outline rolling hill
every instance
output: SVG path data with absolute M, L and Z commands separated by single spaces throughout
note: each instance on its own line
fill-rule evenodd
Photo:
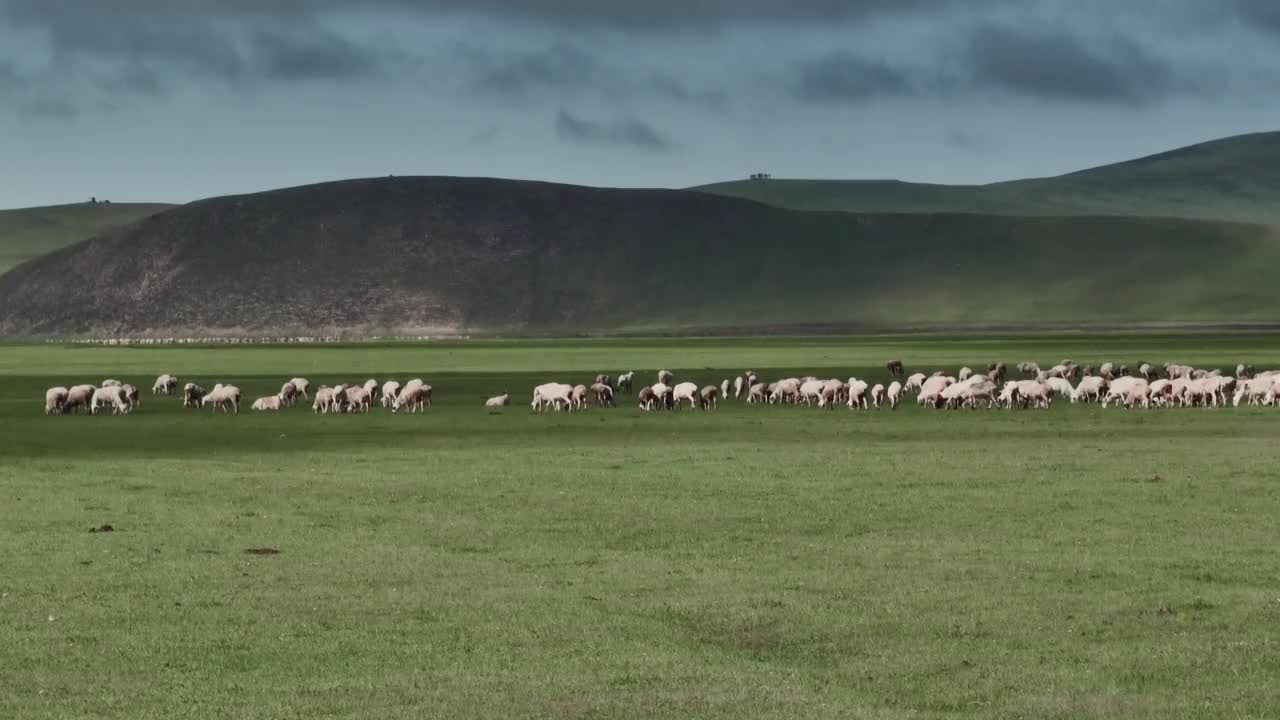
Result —
M 73 243 L 79 242 L 112 228 L 128 224 L 172 207 L 160 204 L 100 203 L 78 203 L 74 204 L 0 211 L 0 274 L 28 260 Z
M 1280 290 L 1273 277 L 1280 250 L 1275 231 L 1260 225 L 1198 220 L 1109 217 L 1005 217 L 974 215 L 800 212 L 702 192 L 600 189 L 542 183 L 469 178 L 399 177 L 338 182 L 194 202 L 38 258 L 0 276 L 0 333 L 7 336 L 293 332 L 563 332 L 738 328 L 797 330 L 822 326 L 889 329 L 955 324 L 963 326 L 1273 321 Z
M 798 180 L 736 181 L 703 186 L 695 190 L 754 200 L 775 206 L 803 210 L 911 213 L 960 213 L 1055 216 L 1110 215 L 1194 218 L 1280 224 L 1280 131 L 1229 137 L 1134 160 L 1049 178 L 1029 179 L 974 186 L 921 184 L 887 180 Z

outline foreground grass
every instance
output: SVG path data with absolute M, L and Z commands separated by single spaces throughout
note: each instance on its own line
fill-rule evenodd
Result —
M 739 371 L 802 368 L 865 375 L 892 354 L 917 367 L 1060 358 L 1280 364 L 1280 339 L 1199 337 L 807 340 L 538 343 L 316 349 L 120 350 L 25 347 L 0 349 L 0 614 L 0 717 L 315 717 L 1266 717 L 1280 704 L 1280 654 L 1273 634 L 1280 617 L 1280 567 L 1274 540 L 1277 413 L 1249 409 L 1131 413 L 1073 406 L 1033 413 L 836 413 L 729 405 L 719 412 L 643 415 L 632 408 L 537 417 L 521 405 L 488 415 L 477 400 L 505 388 L 521 399 L 534 381 L 628 368 L 649 374 L 660 365 L 709 381 Z M 146 384 L 160 371 L 238 383 L 253 397 L 298 371 L 318 382 L 421 375 L 437 387 L 438 406 L 424 416 L 216 416 L 181 410 L 174 399 L 150 400 L 128 418 L 42 418 L 39 399 L 48 384 L 109 376 Z M 279 549 L 279 555 L 245 555 L 259 546 Z M 105 522 L 117 532 L 88 533 Z

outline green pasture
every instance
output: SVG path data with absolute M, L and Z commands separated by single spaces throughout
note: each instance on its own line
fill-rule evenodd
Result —
M 1260 408 L 1128 411 L 1057 403 L 1050 411 L 856 412 L 723 404 L 718 412 L 642 413 L 626 397 L 617 409 L 535 416 L 526 404 L 533 384 L 632 370 L 646 383 L 660 367 L 703 385 L 751 369 L 768 378 L 798 372 L 884 381 L 883 361 L 900 357 L 911 371 L 1029 360 L 1280 367 L 1280 335 L 1060 334 L 1040 336 L 567 340 L 304 347 L 105 348 L 53 345 L 0 345 L 0 717 L 7 718 L 1089 718 L 1272 717 L 1280 704 L 1279 412 Z M 423 415 L 316 415 L 301 407 L 271 415 L 249 413 L 246 405 L 297 374 L 327 384 L 420 377 L 434 386 L 436 405 Z M 43 416 L 44 388 L 109 377 L 142 387 L 143 405 L 129 417 Z M 239 417 L 182 409 L 178 398 L 152 398 L 151 383 L 163 371 L 206 384 L 234 382 L 247 398 Z M 510 390 L 514 406 L 487 413 L 483 398 Z

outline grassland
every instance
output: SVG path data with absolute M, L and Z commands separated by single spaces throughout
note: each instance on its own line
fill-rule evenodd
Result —
M 647 377 L 660 366 L 707 382 L 751 368 L 767 376 L 798 370 L 880 378 L 883 360 L 901 356 L 909 367 L 952 367 L 995 360 L 1162 361 L 1280 367 L 1280 336 L 1219 336 L 901 337 L 491 343 L 315 348 L 124 349 L 4 346 L 0 355 L 0 718 L 604 717 L 1075 718 L 1268 717 L 1280 706 L 1280 562 L 1273 532 L 1280 505 L 1276 466 L 1280 413 L 1251 409 L 1138 412 L 1059 406 L 1048 412 L 854 413 L 727 405 L 718 412 L 643 415 L 633 408 L 536 417 L 520 404 L 493 415 L 478 407 L 483 396 L 509 389 L 519 402 L 533 382 L 633 368 Z M 149 396 L 132 417 L 42 417 L 46 386 L 113 376 L 147 387 L 158 372 L 238 383 L 251 398 L 297 373 L 322 383 L 419 375 L 436 386 L 437 405 L 422 416 L 209 415 Z M 265 546 L 278 555 L 244 555 Z
M 1280 185 L 1280 132 L 1234 136 L 1150 156 L 1058 176 L 975 185 L 945 185 L 879 180 L 830 180 L 778 179 L 765 182 L 739 181 L 714 184 L 696 189 L 798 210 L 916 213 L 968 213 L 996 215 L 1177 217 L 1280 224 L 1280 206 L 1275 189 Z
M 79 203 L 75 204 L 0 211 L 0 274 L 23 262 L 77 242 L 85 240 L 109 229 L 129 224 L 173 206 L 159 204 L 105 203 Z

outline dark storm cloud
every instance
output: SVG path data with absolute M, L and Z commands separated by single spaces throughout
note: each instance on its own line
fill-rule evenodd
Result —
M 598 122 L 579 117 L 562 108 L 557 114 L 555 121 L 555 134 L 562 140 L 578 143 L 627 146 L 648 151 L 665 151 L 674 148 L 673 144 L 647 123 L 636 119 L 626 119 L 615 122 Z
M 361 10 L 378 9 L 435 14 L 480 15 L 503 19 L 522 19 L 560 25 L 593 25 L 640 29 L 714 28 L 745 23 L 760 23 L 794 25 L 825 24 L 855 20 L 878 14 L 922 12 L 953 6 L 972 7 L 1009 4 L 1015 0 L 649 0 L 642 2 L 631 0 L 365 0 L 359 4 Z M 342 0 L 136 0 L 0 0 L 16 18 L 54 22 L 73 22 L 85 16 L 132 18 L 165 16 L 195 18 L 275 15 L 295 18 L 337 10 L 351 10 L 354 3 Z
M 908 71 L 846 52 L 839 52 L 799 65 L 794 91 L 801 99 L 816 101 L 857 102 L 881 96 L 907 94 L 913 90 L 913 79 Z
M 382 72 L 390 58 L 331 33 L 314 30 L 305 34 L 285 31 L 253 33 L 249 57 L 259 73 L 267 78 L 287 80 L 340 79 L 372 76 Z
M 964 60 L 976 86 L 1045 99 L 1106 103 L 1138 104 L 1163 97 L 1179 87 L 1172 66 L 1151 54 L 1133 41 L 1121 36 L 1107 36 L 1101 42 L 1089 43 L 1078 36 L 1060 28 L 1038 29 L 986 23 L 972 33 Z
M 472 84 L 480 91 L 508 98 L 522 99 L 531 96 L 542 96 L 548 93 L 592 93 L 609 97 L 655 97 L 675 102 L 719 108 L 727 104 L 727 95 L 718 91 L 697 89 L 661 70 L 636 68 L 635 63 L 613 64 L 575 45 L 554 44 L 548 47 L 530 51 L 499 54 L 479 48 L 468 48 L 460 54 L 465 62 L 473 68 Z

